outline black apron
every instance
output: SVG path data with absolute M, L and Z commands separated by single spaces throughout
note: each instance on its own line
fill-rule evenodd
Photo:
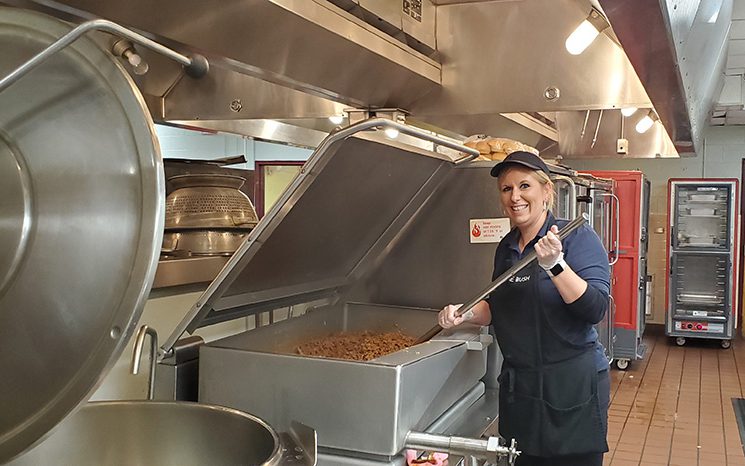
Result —
M 499 433 L 508 440 L 515 437 L 519 449 L 528 455 L 546 457 L 608 452 L 605 427 L 601 418 L 597 385 L 598 380 L 594 348 L 571 343 L 555 332 L 548 321 L 539 291 L 538 282 L 544 272 L 535 262 L 491 294 L 488 302 L 492 308 L 492 322 L 500 347 L 505 359 L 499 379 Z M 505 270 L 512 264 L 505 264 Z

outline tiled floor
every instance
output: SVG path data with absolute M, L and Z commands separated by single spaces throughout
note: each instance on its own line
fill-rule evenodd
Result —
M 608 440 L 611 451 L 605 456 L 605 466 L 655 465 L 692 466 L 706 466 L 745 465 L 745 458 L 731 401 L 733 397 L 745 397 L 745 340 L 738 338 L 728 350 L 721 349 L 717 341 L 691 340 L 682 348 L 669 341 L 657 328 L 651 328 L 644 339 L 648 347 L 645 359 L 633 362 L 627 372 L 611 369 L 611 397 Z

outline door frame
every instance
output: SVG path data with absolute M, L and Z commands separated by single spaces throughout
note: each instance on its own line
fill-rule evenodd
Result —
M 256 181 L 254 191 L 255 207 L 260 220 L 265 214 L 264 208 L 265 196 L 264 190 L 265 186 L 265 173 L 264 169 L 268 166 L 301 166 L 305 164 L 305 161 L 297 161 L 277 160 L 273 161 L 269 160 L 264 160 L 260 161 L 255 161 L 255 172 L 257 183 Z

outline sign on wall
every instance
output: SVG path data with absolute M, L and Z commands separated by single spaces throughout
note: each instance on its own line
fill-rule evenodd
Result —
M 510 231 L 510 223 L 508 218 L 492 218 L 488 219 L 470 219 L 470 226 L 469 230 L 470 240 L 471 243 L 497 243 Z

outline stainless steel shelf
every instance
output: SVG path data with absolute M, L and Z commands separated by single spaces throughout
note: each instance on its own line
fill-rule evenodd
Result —
M 198 283 L 207 283 L 213 280 L 228 261 L 229 257 L 219 256 L 212 257 L 194 257 L 174 259 L 165 259 L 159 260 L 152 289 L 154 289 Z

